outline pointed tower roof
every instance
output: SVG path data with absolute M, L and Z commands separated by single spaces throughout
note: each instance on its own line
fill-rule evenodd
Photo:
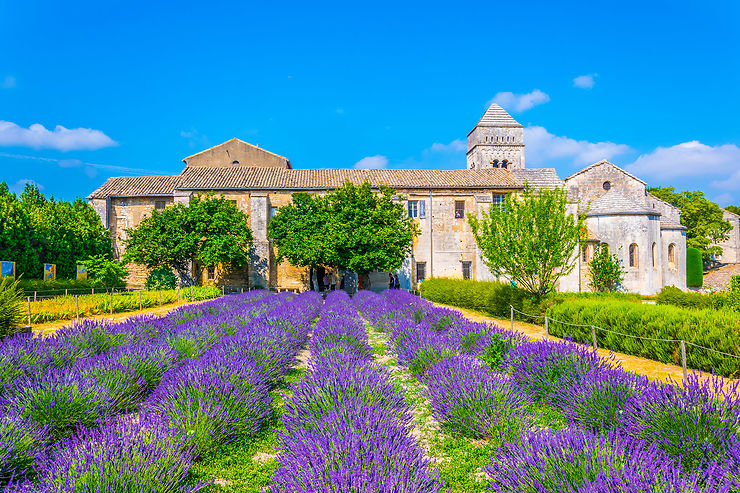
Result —
M 522 127 L 522 125 L 512 118 L 507 111 L 503 109 L 500 105 L 493 103 L 495 104 L 491 104 L 479 121 L 476 126 L 487 127 Z

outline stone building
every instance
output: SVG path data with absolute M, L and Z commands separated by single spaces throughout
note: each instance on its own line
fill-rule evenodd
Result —
M 735 264 L 740 263 L 740 215 L 734 213 L 723 209 L 723 219 L 729 222 L 732 228 L 724 241 L 717 243 L 718 246 L 722 247 L 723 253 L 717 256 L 716 260 L 723 264 Z
M 523 127 L 499 106 L 493 104 L 468 135 L 467 168 L 455 170 L 418 170 L 294 169 L 288 159 L 237 139 L 233 139 L 184 159 L 185 167 L 178 176 L 112 177 L 87 198 L 111 233 L 115 256 L 120 257 L 125 250 L 126 229 L 134 227 L 153 210 L 177 203 L 187 204 L 193 195 L 212 191 L 232 201 L 248 215 L 255 242 L 249 267 L 239 272 L 228 272 L 218 268 L 204 271 L 202 281 L 231 287 L 260 286 L 281 289 L 305 289 L 308 285 L 307 270 L 276 262 L 274 249 L 267 237 L 267 224 L 278 208 L 289 203 L 293 193 L 304 192 L 322 194 L 337 188 L 347 181 L 358 184 L 366 180 L 376 186 L 383 184 L 396 189 L 404 196 L 409 216 L 417 220 L 421 233 L 414 241 L 412 253 L 398 273 L 403 287 L 408 288 L 428 277 L 460 277 L 487 280 L 494 278 L 484 263 L 465 215 L 471 212 L 478 213 L 503 201 L 508 194 L 522 190 L 527 183 L 536 188 L 567 187 L 573 200 L 572 211 L 586 213 L 590 241 L 583 252 L 578 252 L 577 269 L 561 281 L 559 290 L 588 291 L 586 265 L 597 244 L 607 244 L 629 268 L 624 284 L 626 290 L 652 294 L 669 283 L 685 288 L 685 229 L 679 224 L 678 210 L 646 193 L 644 182 L 606 161 L 595 164 L 563 180 L 550 168 L 525 168 Z M 129 280 L 131 286 L 141 286 L 146 278 L 146 268 L 133 267 Z M 369 277 L 373 287 L 387 286 L 388 272 L 375 272 Z

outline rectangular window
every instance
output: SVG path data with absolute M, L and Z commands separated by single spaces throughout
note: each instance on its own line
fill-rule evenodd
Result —
M 425 218 L 425 200 L 408 200 L 408 216 L 411 218 Z
M 155 200 L 155 209 L 157 210 L 161 210 L 165 208 L 165 204 L 166 204 L 165 200 Z
M 499 194 L 496 193 L 492 194 L 492 207 L 501 207 L 504 203 L 506 198 L 506 194 Z
M 455 203 L 455 218 L 459 219 L 460 218 L 464 218 L 465 216 L 465 201 L 461 200 L 456 200 Z
M 215 278 L 215 266 L 209 266 L 207 269 L 207 279 L 210 280 L 214 280 Z
M 417 262 L 416 265 L 416 279 L 417 283 L 423 281 L 426 277 L 426 263 L 424 262 Z
M 467 262 L 463 261 L 462 264 L 462 273 L 463 279 L 470 279 L 471 277 L 471 262 Z
M 269 216 L 270 220 L 271 219 L 277 214 L 278 210 L 278 208 L 276 207 L 270 207 Z

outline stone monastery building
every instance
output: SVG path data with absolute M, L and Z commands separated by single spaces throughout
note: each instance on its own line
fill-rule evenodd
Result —
M 466 169 L 449 170 L 337 169 L 293 169 L 288 159 L 237 139 L 233 139 L 183 159 L 185 167 L 178 176 L 113 177 L 87 197 L 110 232 L 116 256 L 120 257 L 125 249 L 126 229 L 134 227 L 154 209 L 162 209 L 174 203 L 188 203 L 192 195 L 212 191 L 232 201 L 249 216 L 254 237 L 254 250 L 249 268 L 238 272 L 222 272 L 218 268 L 204 271 L 202 281 L 232 287 L 260 286 L 281 289 L 306 289 L 308 270 L 275 261 L 274 251 L 267 236 L 267 223 L 278 208 L 289 203 L 295 192 L 325 193 L 349 181 L 358 184 L 368 179 L 373 185 L 386 184 L 406 197 L 408 214 L 418 220 L 421 233 L 414 241 L 413 252 L 398 273 L 403 287 L 407 288 L 430 276 L 494 280 L 483 260 L 465 216 L 500 204 L 508 194 L 522 190 L 527 183 L 536 188 L 567 187 L 572 201 L 572 210 L 585 213 L 589 242 L 578 256 L 577 265 L 570 275 L 560 280 L 559 291 L 588 291 L 587 264 L 598 244 L 606 244 L 620 259 L 626 272 L 622 289 L 651 295 L 669 284 L 685 289 L 686 228 L 680 224 L 679 210 L 648 193 L 645 182 L 604 160 L 561 180 L 553 168 L 525 168 L 524 128 L 498 105 L 492 104 L 469 134 Z M 131 269 L 129 285 L 142 286 L 147 271 L 141 267 Z M 372 287 L 387 286 L 388 272 L 377 272 L 370 276 Z

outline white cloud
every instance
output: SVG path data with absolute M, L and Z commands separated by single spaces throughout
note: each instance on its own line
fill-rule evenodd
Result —
M 112 171 L 118 173 L 130 175 L 133 174 L 150 174 L 154 173 L 165 174 L 171 173 L 171 170 L 167 170 L 147 168 L 138 168 L 114 165 L 86 162 L 75 159 L 59 159 L 36 156 L 33 156 L 0 152 L 0 157 L 13 159 L 37 161 L 48 163 L 53 163 L 62 168 L 70 168 L 84 166 L 84 171 L 86 175 L 94 177 L 99 169 Z
M 9 190 L 14 193 L 18 194 L 22 193 L 24 189 L 26 184 L 36 185 L 40 190 L 44 190 L 45 187 L 39 183 L 31 179 L 21 179 L 14 183 L 13 185 L 9 186 Z
M 99 130 L 83 128 L 68 129 L 58 124 L 53 130 L 46 129 L 43 125 L 36 123 L 27 128 L 22 127 L 12 122 L 0 120 L 0 146 L 17 146 L 24 147 L 54 149 L 61 151 L 78 150 L 93 150 L 118 144 Z
M 494 103 L 498 104 L 509 111 L 522 112 L 530 109 L 537 105 L 543 104 L 550 101 L 550 96 L 536 88 L 532 92 L 524 94 L 517 94 L 510 92 L 499 92 L 487 103 L 487 107 Z
M 595 83 L 595 78 L 599 75 L 595 73 L 589 74 L 579 76 L 573 79 L 573 86 L 579 88 L 586 89 L 590 89 L 594 87 Z
M 433 143 L 431 147 L 431 151 L 438 152 L 459 152 L 467 150 L 467 142 L 461 139 L 456 139 L 447 144 L 437 143 Z
M 626 166 L 627 170 L 645 177 L 666 180 L 682 177 L 704 177 L 712 175 L 726 177 L 734 173 L 736 178 L 731 177 L 723 181 L 714 182 L 713 185 L 724 188 L 740 187 L 740 171 L 736 171 L 740 165 L 740 148 L 733 144 L 728 144 L 717 146 L 711 146 L 703 144 L 698 141 L 691 141 L 668 147 L 659 147 L 649 153 L 641 155 L 632 163 Z
M 387 157 L 380 155 L 376 155 L 374 156 L 370 156 L 363 158 L 354 164 L 354 169 L 383 169 L 387 167 L 388 163 Z
M 188 140 L 189 148 L 195 148 L 208 147 L 209 141 L 207 137 L 199 132 L 196 128 L 192 128 L 188 131 L 180 131 L 180 136 Z
M 0 82 L 0 89 L 8 89 L 16 87 L 17 82 L 15 77 L 10 75 L 8 75 L 1 81 Z
M 551 160 L 563 160 L 570 161 L 573 166 L 581 166 L 595 163 L 604 159 L 608 160 L 632 150 L 628 145 L 618 144 L 611 142 L 591 142 L 583 140 L 577 140 L 563 136 L 557 136 L 548 132 L 543 126 L 532 126 L 524 129 L 524 136 L 526 160 L 533 167 L 546 166 Z

